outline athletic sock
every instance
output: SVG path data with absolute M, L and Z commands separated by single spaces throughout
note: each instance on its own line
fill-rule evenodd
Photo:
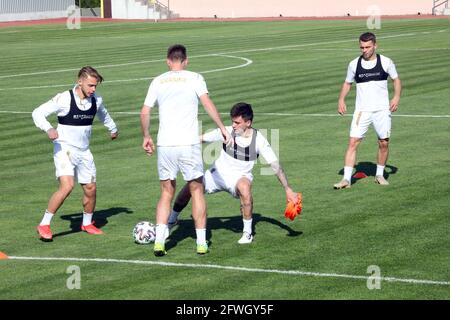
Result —
M 376 176 L 383 176 L 384 174 L 384 170 L 385 166 L 383 165 L 379 165 L 377 164 Z
M 47 210 L 46 210 L 43 217 L 41 222 L 40 223 L 41 226 L 46 225 L 50 225 L 52 219 L 54 215 L 55 214 L 51 213 Z
M 351 178 L 353 170 L 353 167 L 348 166 L 344 166 L 344 176 L 343 178 L 348 181 L 351 182 Z
M 165 239 L 166 229 L 168 228 L 167 224 L 156 224 L 156 229 L 155 243 L 159 243 L 163 244 L 165 243 Z
M 92 219 L 93 213 L 89 213 L 83 212 L 83 226 L 86 226 L 92 224 Z
M 243 219 L 243 232 L 245 232 L 251 235 L 252 233 L 252 219 L 246 220 L 247 219 Z
M 168 220 L 169 225 L 170 224 L 172 224 L 176 222 L 180 213 L 181 212 L 178 212 L 174 210 L 172 210 Z
M 196 231 L 196 237 L 197 237 L 196 241 L 197 245 L 202 245 L 206 244 L 206 229 L 195 229 Z

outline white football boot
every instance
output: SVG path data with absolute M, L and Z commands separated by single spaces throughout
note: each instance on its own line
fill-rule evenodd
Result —
M 239 244 L 248 244 L 252 242 L 253 238 L 253 236 L 247 232 L 243 232 L 243 235 L 242 236 L 238 241 Z

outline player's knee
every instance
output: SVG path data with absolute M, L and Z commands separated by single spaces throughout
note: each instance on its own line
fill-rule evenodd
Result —
M 195 181 L 191 181 L 190 183 L 189 181 L 189 190 L 191 194 L 198 193 L 204 194 L 204 187 L 202 182 Z
M 238 188 L 238 193 L 241 200 L 241 203 L 244 205 L 249 205 L 252 203 L 252 199 L 251 188 L 248 186 L 246 186 L 239 189 Z
M 66 183 L 61 185 L 60 184 L 59 191 L 62 193 L 67 197 L 72 192 L 74 188 L 74 184 L 72 183 Z
M 174 195 L 175 189 L 175 181 L 171 181 L 167 180 L 169 181 L 164 181 L 164 182 L 160 184 L 161 194 L 162 195 L 166 196 L 169 195 L 172 197 Z
M 95 197 L 96 195 L 96 184 L 87 184 L 89 185 L 85 185 L 84 188 L 85 195 L 89 197 Z
M 379 147 L 383 149 L 387 149 L 389 145 L 389 140 L 387 139 L 382 139 L 378 140 Z
M 359 145 L 361 141 L 361 139 L 350 139 L 348 146 L 349 149 L 355 150 Z
M 63 187 L 58 190 L 65 196 L 63 197 L 68 197 L 71 193 L 73 189 L 74 188 L 67 187 Z
M 251 197 L 251 185 L 248 181 L 242 180 L 244 181 L 239 182 L 237 186 L 237 189 L 240 195 L 247 198 Z

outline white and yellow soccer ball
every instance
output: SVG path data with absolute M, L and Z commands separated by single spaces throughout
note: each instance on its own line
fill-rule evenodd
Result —
M 149 244 L 155 241 L 156 234 L 155 225 L 147 221 L 142 221 L 137 223 L 133 229 L 132 234 L 133 239 L 135 243 L 140 244 Z

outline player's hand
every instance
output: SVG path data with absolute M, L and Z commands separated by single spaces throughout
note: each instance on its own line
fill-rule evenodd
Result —
M 111 140 L 115 140 L 118 136 L 119 135 L 118 131 L 115 132 L 110 134 L 111 138 Z
M 155 149 L 156 149 L 152 139 L 149 135 L 148 137 L 144 137 L 142 146 L 146 153 L 150 156 L 154 153 Z
M 290 219 L 292 221 L 294 220 L 296 216 L 301 214 L 302 210 L 302 195 L 299 191 L 295 197 L 291 193 L 292 189 L 288 192 L 287 190 L 287 195 L 288 201 L 285 210 L 284 214 L 286 218 Z M 297 200 L 294 202 L 290 200 L 288 200 L 291 198 L 295 198 Z
M 52 140 L 52 141 L 58 138 L 59 136 L 57 130 L 53 128 L 52 128 L 47 131 L 47 134 L 50 140 Z
M 298 201 L 298 193 L 294 192 L 292 189 L 288 188 L 286 190 L 286 196 L 287 202 L 297 203 Z
M 224 141 L 225 145 L 227 145 L 227 146 L 231 144 L 231 145 L 233 144 L 233 140 L 231 136 L 227 130 L 225 129 L 221 129 L 221 131 Z
M 340 115 L 344 115 L 347 109 L 346 105 L 344 101 L 339 101 L 338 104 L 338 112 Z
M 390 102 L 390 111 L 393 112 L 397 111 L 399 103 L 400 98 L 396 97 L 394 97 Z

